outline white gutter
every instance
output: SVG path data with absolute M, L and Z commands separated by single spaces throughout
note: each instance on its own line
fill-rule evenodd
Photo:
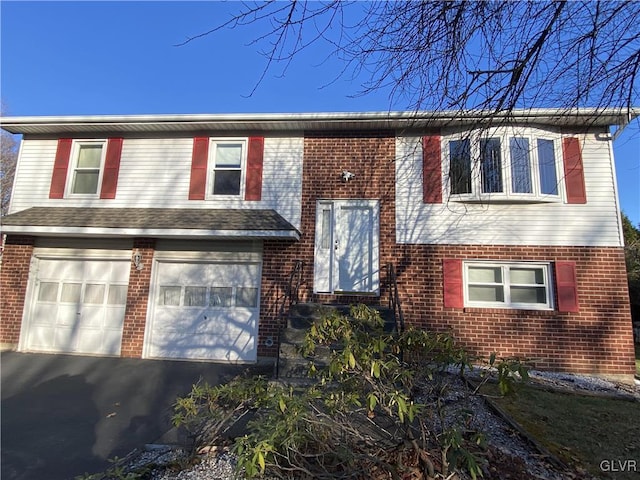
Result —
M 214 129 L 216 125 L 230 124 L 240 128 L 247 124 L 273 128 L 281 124 L 297 124 L 298 128 L 313 129 L 315 124 L 325 124 L 329 123 L 380 124 L 387 122 L 392 126 L 400 127 L 410 125 L 415 122 L 424 122 L 428 121 L 443 122 L 482 120 L 489 118 L 505 120 L 543 120 L 561 123 L 571 120 L 592 122 L 596 125 L 609 125 L 619 123 L 612 120 L 623 118 L 626 122 L 640 115 L 640 108 L 582 108 L 580 109 L 520 109 L 498 113 L 478 110 L 416 111 L 348 112 L 228 114 L 175 114 L 129 115 L 57 116 L 29 116 L 0 118 L 0 126 L 11 133 L 22 133 L 21 127 L 48 127 L 52 134 L 57 127 L 94 127 L 99 126 L 120 127 L 140 127 L 151 126 L 168 128 L 174 125 L 185 125 L 193 124 L 200 129 L 204 123 Z

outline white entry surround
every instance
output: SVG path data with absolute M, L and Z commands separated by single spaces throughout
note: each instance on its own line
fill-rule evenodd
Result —
M 359 294 L 379 294 L 379 200 L 321 200 L 317 201 L 314 264 L 314 293 Z
M 144 352 L 145 358 L 168 358 L 246 363 L 257 361 L 258 322 L 260 311 L 260 287 L 262 256 L 260 242 L 238 242 L 234 245 L 225 245 L 220 242 L 202 246 L 204 251 L 166 250 L 177 246 L 171 242 L 159 242 L 153 267 Z

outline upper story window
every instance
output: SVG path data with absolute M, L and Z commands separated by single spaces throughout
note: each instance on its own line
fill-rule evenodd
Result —
M 213 140 L 211 145 L 210 164 L 210 186 L 209 190 L 210 194 L 216 196 L 220 195 L 235 196 L 240 196 L 242 191 L 242 185 L 243 171 L 246 155 L 246 142 L 243 140 Z
M 86 142 L 76 142 L 74 152 L 72 158 L 72 169 L 70 187 L 70 194 L 87 195 L 97 195 L 99 191 L 101 173 L 104 161 L 105 143 L 101 141 L 96 141 Z
M 447 152 L 450 194 L 464 200 L 482 200 L 491 198 L 495 200 L 526 200 L 545 199 L 550 200 L 559 199 L 558 177 L 560 141 L 550 136 L 542 136 L 502 133 L 484 136 L 470 135 L 465 138 L 451 139 L 445 147 Z

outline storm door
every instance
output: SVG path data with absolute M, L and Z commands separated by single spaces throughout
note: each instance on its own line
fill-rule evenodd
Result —
M 317 203 L 314 278 L 314 291 L 318 293 L 359 294 L 379 294 L 379 202 L 375 200 L 322 200 Z

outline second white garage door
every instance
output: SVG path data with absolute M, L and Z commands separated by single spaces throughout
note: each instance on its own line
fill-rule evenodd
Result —
M 146 356 L 153 358 L 197 359 L 236 362 L 254 362 L 257 358 L 257 331 L 259 311 L 260 262 L 219 262 L 213 263 L 157 261 L 152 296 L 151 320 L 147 334 Z

